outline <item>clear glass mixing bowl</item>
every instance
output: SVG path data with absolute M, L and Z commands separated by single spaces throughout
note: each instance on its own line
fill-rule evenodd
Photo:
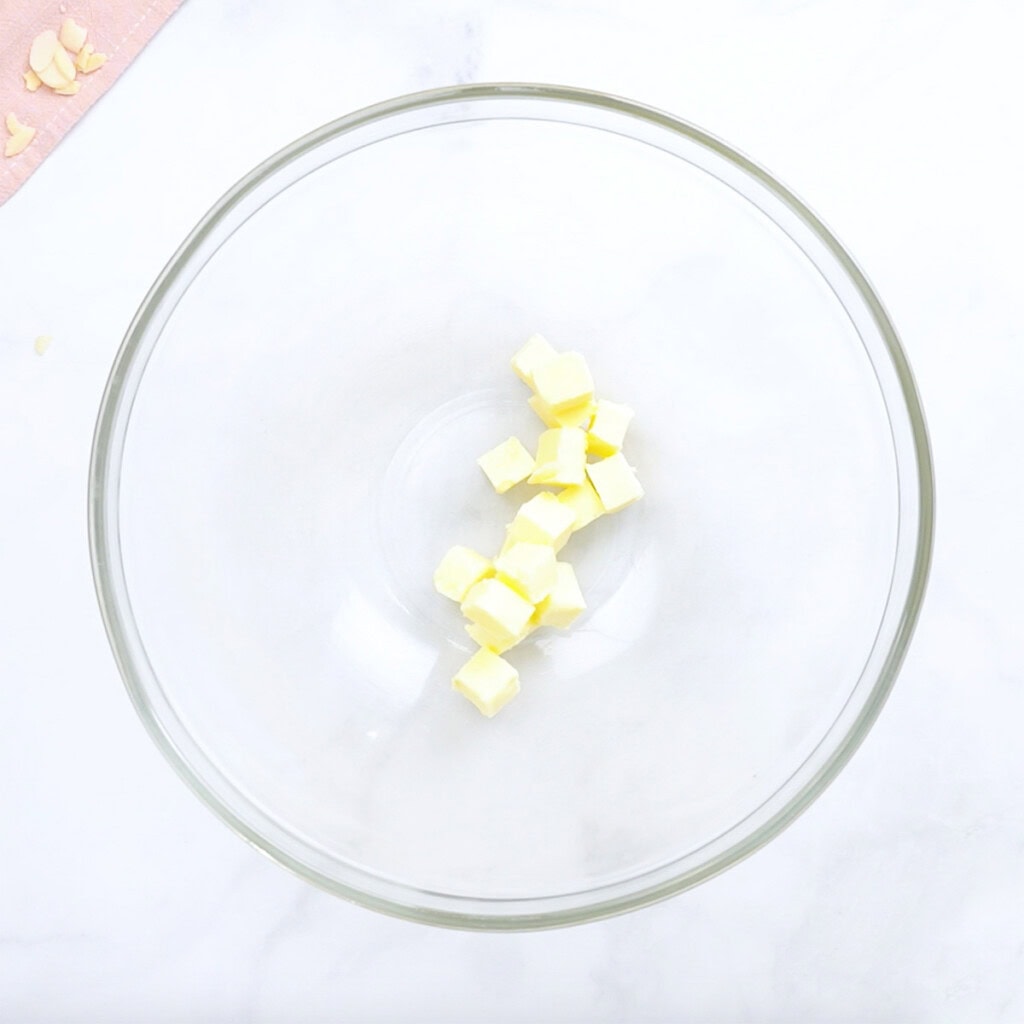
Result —
M 119 351 L 99 413 L 90 479 L 90 537 L 97 592 L 118 664 L 144 724 L 181 777 L 231 828 L 304 879 L 373 908 L 429 922 L 483 928 L 524 928 L 576 922 L 639 906 L 692 886 L 748 855 L 794 819 L 841 769 L 874 721 L 894 681 L 921 603 L 932 544 L 933 486 L 926 431 L 910 371 L 889 318 L 851 256 L 803 203 L 756 164 L 693 125 L 633 102 L 566 87 L 475 84 L 404 97 L 345 117 L 299 140 L 245 176 L 202 220 L 152 286 Z M 591 608 L 569 634 L 540 635 L 510 656 L 522 674 L 523 692 L 493 721 L 450 690 L 450 676 L 471 650 L 456 608 L 433 592 L 430 575 L 444 549 L 459 542 L 494 550 L 519 495 L 494 495 L 473 460 L 511 432 L 532 439 L 539 430 L 507 359 L 532 331 L 588 356 L 601 393 L 637 409 L 628 451 L 648 492 L 645 501 L 586 530 L 568 547 Z

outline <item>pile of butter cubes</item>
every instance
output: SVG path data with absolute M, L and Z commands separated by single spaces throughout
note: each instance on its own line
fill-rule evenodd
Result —
M 522 483 L 558 489 L 541 491 L 521 505 L 507 529 L 505 542 L 494 560 L 461 545 L 449 549 L 434 573 L 434 585 L 441 594 L 457 602 L 469 622 L 465 629 L 479 649 L 454 676 L 453 688 L 468 698 L 485 716 L 492 717 L 520 691 L 518 671 L 501 656 L 540 627 L 568 628 L 587 607 L 572 566 L 556 557 L 573 534 L 605 514 L 617 512 L 643 496 L 643 489 L 620 449 L 634 412 L 630 407 L 594 397 L 594 380 L 583 356 L 574 352 L 558 353 L 540 334 L 533 335 L 511 361 L 512 368 L 531 390 L 530 405 L 548 429 L 540 435 L 534 457 L 519 439 L 513 436 L 479 458 L 478 463 L 499 495 Z

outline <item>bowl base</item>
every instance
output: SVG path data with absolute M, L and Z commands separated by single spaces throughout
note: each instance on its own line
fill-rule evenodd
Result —
M 543 489 L 523 483 L 503 495 L 496 494 L 475 461 L 480 455 L 513 434 L 532 452 L 543 426 L 528 409 L 525 392 L 514 381 L 508 389 L 478 389 L 444 401 L 419 420 L 401 440 L 380 479 L 374 504 L 374 522 L 390 595 L 403 610 L 436 633 L 439 644 L 446 641 L 471 651 L 475 646 L 464 632 L 465 621 L 454 604 L 437 594 L 432 587 L 433 570 L 449 547 L 462 543 L 494 558 L 504 539 L 504 530 L 520 505 Z M 642 504 L 614 516 L 603 517 L 572 537 L 558 557 L 572 563 L 582 584 L 590 615 L 619 591 L 636 562 L 642 539 Z

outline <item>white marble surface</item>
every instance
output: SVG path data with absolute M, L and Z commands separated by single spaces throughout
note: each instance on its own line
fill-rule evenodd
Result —
M 529 0 L 294 4 L 190 0 L 124 78 L 0 214 L 0 476 L 4 481 L 0 607 L 0 1019 L 7 1021 L 404 1021 L 1013 1022 L 1024 1019 L 1024 810 L 1019 726 L 1024 717 L 1019 535 L 1024 492 L 1018 467 L 1024 447 L 1024 333 L 1020 120 L 1022 9 L 1013 1 L 731 0 L 723 4 Z M 567 82 L 620 93 L 681 113 L 753 154 L 814 205 L 866 267 L 893 314 L 917 374 L 932 429 L 939 493 L 938 535 L 930 595 L 904 672 L 875 730 L 841 778 L 785 835 L 733 871 L 668 903 L 596 925 L 539 934 L 495 936 L 440 931 L 384 918 L 313 890 L 248 848 L 209 814 L 175 778 L 140 727 L 116 674 L 93 598 L 85 533 L 85 480 L 93 420 L 108 367 L 136 303 L 184 233 L 226 187 L 272 149 L 341 112 L 396 94 L 453 82 L 502 79 Z M 55 337 L 44 357 L 31 348 L 39 333 Z

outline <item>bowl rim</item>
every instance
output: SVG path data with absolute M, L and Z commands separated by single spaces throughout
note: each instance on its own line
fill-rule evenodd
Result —
M 93 437 L 88 482 L 88 536 L 94 586 L 108 640 L 128 694 L 150 736 L 181 779 L 225 824 L 266 856 L 316 886 L 352 902 L 397 917 L 429 924 L 477 930 L 526 930 L 582 923 L 639 908 L 689 889 L 745 859 L 789 826 L 834 780 L 870 731 L 893 687 L 917 623 L 928 580 L 934 541 L 935 485 L 929 437 L 920 397 L 903 347 L 884 305 L 853 257 L 811 209 L 763 167 L 712 134 L 683 119 L 650 106 L 614 95 L 579 87 L 534 83 L 499 82 L 448 86 L 399 96 L 355 111 L 323 125 L 276 152 L 235 183 L 203 216 L 157 276 L 131 321 L 114 360 L 100 403 Z M 740 840 L 696 867 L 638 891 L 567 908 L 515 913 L 469 912 L 424 907 L 382 897 L 330 878 L 288 854 L 240 818 L 219 796 L 207 787 L 170 738 L 146 696 L 122 622 L 123 611 L 111 575 L 113 552 L 106 528 L 110 506 L 117 506 L 118 493 L 108 488 L 117 412 L 123 399 L 133 400 L 126 371 L 144 339 L 150 316 L 199 245 L 228 212 L 275 172 L 331 139 L 371 122 L 429 107 L 494 98 L 555 101 L 592 107 L 631 117 L 682 136 L 716 153 L 774 194 L 817 236 L 841 267 L 867 307 L 892 360 L 910 426 L 917 479 L 917 516 L 912 573 L 894 637 L 873 688 L 846 734 L 806 784 L 770 818 Z M 478 898 L 473 903 L 496 906 L 510 901 Z

